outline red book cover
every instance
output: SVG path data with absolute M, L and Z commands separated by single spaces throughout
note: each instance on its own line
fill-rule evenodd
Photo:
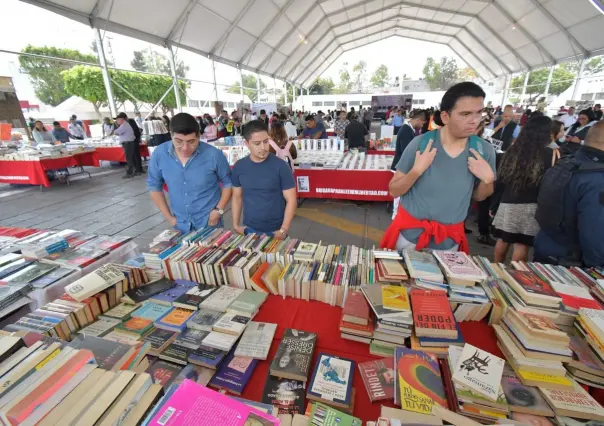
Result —
M 507 271 L 518 284 L 528 293 L 547 296 L 554 297 L 559 297 L 557 293 L 552 288 L 548 283 L 532 272 L 507 269 Z
M 439 291 L 425 291 L 416 289 L 411 292 L 411 300 L 414 324 L 416 328 L 423 328 L 443 330 L 456 330 L 455 320 L 446 293 Z
M 359 363 L 358 365 L 361 376 L 371 402 L 383 400 L 392 400 L 394 397 L 394 379 L 395 375 L 394 368 L 394 359 L 391 357 Z
M 343 315 L 351 316 L 368 320 L 370 315 L 370 309 L 363 293 L 359 291 L 351 291 L 348 295 L 345 303 L 343 309 Z
M 350 330 L 354 330 L 369 333 L 373 333 L 374 328 L 372 322 L 368 323 L 368 325 L 364 325 L 353 323 L 347 322 L 342 319 L 340 322 L 339 327 L 341 328 L 345 328 Z

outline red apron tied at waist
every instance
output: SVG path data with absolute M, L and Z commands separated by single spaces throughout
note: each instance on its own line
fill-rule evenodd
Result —
M 428 246 L 432 237 L 437 244 L 444 242 L 446 238 L 451 238 L 455 243 L 459 245 L 459 250 L 469 254 L 469 246 L 465 232 L 464 222 L 446 225 L 425 219 L 420 220 L 413 217 L 399 204 L 398 211 L 393 221 L 383 235 L 380 245 L 380 248 L 395 249 L 401 231 L 411 229 L 420 228 L 424 230 L 420 235 L 416 244 L 416 250 L 422 250 Z

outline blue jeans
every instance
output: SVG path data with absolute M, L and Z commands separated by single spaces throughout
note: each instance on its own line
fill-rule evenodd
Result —
M 274 236 L 274 232 L 261 232 L 249 227 L 246 227 L 244 231 L 244 235 L 253 234 L 265 234 L 270 237 L 272 237 Z

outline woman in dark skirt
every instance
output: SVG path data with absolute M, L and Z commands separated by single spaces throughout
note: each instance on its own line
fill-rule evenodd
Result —
M 513 144 L 505 153 L 497 176 L 498 191 L 502 191 L 500 204 L 497 210 L 493 224 L 496 230 L 495 235 L 498 239 L 495 249 L 495 262 L 504 262 L 511 244 L 514 245 L 512 261 L 526 261 L 528 257 L 529 247 L 533 245 L 533 240 L 539 230 L 539 226 L 534 217 L 536 210 L 539 185 L 545 171 L 550 168 L 557 157 L 552 149 L 546 146 L 551 143 L 551 119 L 545 116 L 539 116 L 529 119 Z

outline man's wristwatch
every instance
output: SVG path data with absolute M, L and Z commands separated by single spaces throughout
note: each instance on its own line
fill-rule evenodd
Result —
M 216 206 L 213 210 L 217 211 L 221 216 L 224 214 L 224 210 L 217 207 Z
M 284 229 L 280 229 L 279 232 L 281 233 L 286 237 L 288 236 L 287 231 Z

